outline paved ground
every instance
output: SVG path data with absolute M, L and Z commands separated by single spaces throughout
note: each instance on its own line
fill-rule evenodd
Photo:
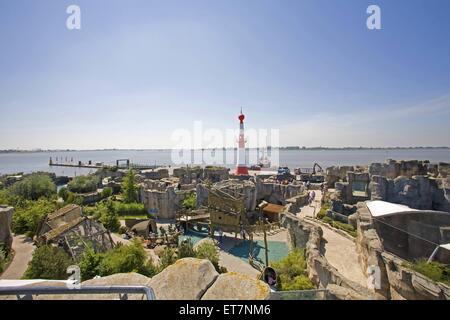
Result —
M 367 286 L 366 278 L 361 269 L 358 259 L 355 242 L 337 233 L 332 229 L 322 225 L 316 224 L 321 227 L 323 231 L 323 237 L 325 241 L 324 250 L 325 248 L 325 256 L 329 263 L 339 271 L 342 275 L 351 280 L 364 286 Z M 316 198 L 314 202 L 311 206 L 305 205 L 297 215 L 302 218 L 307 217 L 314 218 L 319 211 L 321 207 L 322 192 L 316 190 Z M 312 219 L 307 221 L 314 223 Z
M 302 207 L 300 212 L 296 214 L 300 217 L 315 217 L 319 211 L 321 207 L 322 192 L 319 190 L 314 190 L 316 195 L 315 199 L 311 205 L 306 205 Z
M 35 248 L 33 244 L 32 240 L 23 235 L 14 236 L 13 241 L 12 247 L 15 253 L 13 260 L 5 271 L 0 277 L 0 279 L 14 279 L 16 280 L 21 278 L 25 272 L 27 268 L 29 262 L 32 258 L 32 254 Z

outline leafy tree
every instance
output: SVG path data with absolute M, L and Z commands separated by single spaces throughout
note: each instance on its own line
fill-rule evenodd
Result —
M 65 201 L 67 201 L 69 196 L 69 192 L 67 188 L 68 187 L 63 187 L 59 190 L 58 195 L 58 196 L 62 198 Z
M 122 186 L 123 193 L 124 197 L 124 202 L 126 203 L 130 203 L 137 202 L 138 197 L 137 196 L 137 189 L 135 181 L 135 175 L 134 170 L 130 169 L 127 174 L 127 175 L 124 179 Z
M 26 234 L 31 237 L 34 235 L 41 220 L 48 214 L 55 211 L 57 208 L 55 202 L 42 198 L 36 201 L 25 201 L 21 206 L 17 207 L 13 216 L 12 223 L 12 229 L 14 233 L 22 234 Z
M 50 177 L 47 174 L 38 173 L 32 174 L 26 177 L 22 180 L 15 183 L 11 188 L 12 193 L 25 199 L 32 200 L 37 200 L 42 197 L 50 197 L 56 193 L 56 186 Z
M 100 221 L 108 230 L 115 232 L 119 229 L 121 225 L 116 212 L 115 211 L 111 201 L 109 201 L 105 206 L 103 203 L 98 205 L 97 207 L 99 211 Z
M 272 262 L 271 265 L 276 271 L 278 275 L 278 289 L 283 291 L 296 290 L 303 290 L 314 289 L 315 287 L 309 279 L 306 272 L 306 268 L 307 266 L 303 250 L 297 249 L 289 253 L 286 257 L 281 260 L 277 262 Z
M 37 248 L 34 252 L 24 276 L 25 279 L 49 279 L 60 280 L 67 279 L 68 275 L 66 271 L 68 266 L 72 265 L 72 261 L 68 254 L 61 249 L 50 245 L 46 245 Z
M 101 262 L 99 266 L 100 274 L 103 276 L 118 273 L 138 272 L 142 272 L 146 265 L 147 261 L 147 255 L 142 245 L 141 241 L 135 238 L 130 245 L 123 245 L 119 246 L 112 250 L 105 253 Z
M 87 193 L 96 191 L 99 183 L 99 178 L 95 175 L 87 175 L 85 176 L 78 176 L 68 183 L 68 188 L 71 192 L 78 193 Z
M 102 193 L 101 194 L 102 198 L 107 198 L 111 196 L 112 194 L 112 188 L 108 187 L 106 187 L 102 190 Z
M 196 249 L 196 258 L 209 260 L 214 266 L 216 270 L 220 270 L 219 263 L 219 251 L 216 245 L 210 242 L 206 242 L 199 244 Z
M 91 247 L 87 247 L 84 252 L 78 265 L 79 265 L 81 273 L 81 277 L 82 281 L 94 278 L 96 276 L 101 274 L 100 269 L 100 264 L 103 258 L 103 255 L 95 252 Z
M 189 194 L 182 202 L 182 207 L 187 210 L 192 210 L 196 209 L 196 204 L 197 200 L 196 193 L 192 192 L 194 193 Z
M 79 263 L 81 275 L 83 281 L 90 279 L 98 275 L 102 276 L 106 276 L 117 273 L 137 272 L 146 276 L 151 277 L 157 274 L 159 270 L 148 257 L 140 241 L 136 239 L 129 245 L 119 245 L 113 249 L 103 253 L 95 253 L 92 248 L 87 248 L 84 253 Z

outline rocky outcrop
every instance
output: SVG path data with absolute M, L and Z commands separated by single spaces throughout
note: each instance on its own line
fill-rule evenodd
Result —
M 11 232 L 11 228 L 12 218 L 14 210 L 12 207 L 4 206 L 0 206 L 0 246 L 4 246 L 5 247 L 9 250 L 10 249 L 12 245 L 13 237 Z
M 411 177 L 415 175 L 427 175 L 428 169 L 428 162 L 426 161 L 413 160 L 405 161 L 399 161 L 390 159 L 383 163 L 374 163 L 370 164 L 369 169 L 370 175 L 380 175 L 390 179 L 394 179 L 400 176 Z
M 187 258 L 179 260 L 172 265 L 168 267 L 163 271 L 152 278 L 149 282 L 149 286 L 152 287 L 155 292 L 156 298 L 160 300 L 197 300 L 201 298 L 206 291 L 219 275 L 210 261 L 191 258 Z
M 423 275 L 412 270 L 405 266 L 404 260 L 397 258 L 397 257 L 386 252 L 382 253 L 383 260 L 387 268 L 387 273 L 390 285 L 390 288 L 392 299 L 401 300 L 405 299 L 410 300 L 450 300 L 450 287 L 442 283 L 435 282 Z
M 82 286 L 147 286 L 153 289 L 157 300 L 163 300 L 230 300 L 234 299 L 243 300 L 262 300 L 270 298 L 270 289 L 267 284 L 257 279 L 237 273 L 232 272 L 219 275 L 210 261 L 192 258 L 185 258 L 179 260 L 152 278 L 135 273 L 121 273 L 82 282 Z M 33 298 L 41 300 L 115 300 L 119 298 L 118 294 L 96 294 L 92 295 L 80 294 L 66 294 L 62 295 L 41 295 Z M 27 286 L 66 286 L 66 282 L 56 281 L 39 281 Z M 145 298 L 143 294 L 128 294 L 127 298 L 131 300 L 141 300 Z M 16 296 L 4 296 L 0 299 L 16 299 Z
M 143 203 L 146 210 L 151 213 L 156 214 L 158 218 L 163 219 L 171 219 L 175 218 L 177 210 L 179 210 L 181 206 L 181 202 L 188 196 L 189 196 L 192 190 L 175 190 L 175 186 L 168 186 L 163 190 L 151 189 L 147 189 L 141 188 L 140 193 L 140 198 Z
M 379 286 L 375 287 L 375 291 L 387 298 L 394 299 L 423 300 L 449 299 L 450 295 L 449 287 L 441 283 L 437 283 L 426 277 L 408 268 L 406 261 L 386 251 L 379 237 L 375 224 L 367 207 L 364 203 L 359 203 L 356 215 L 357 219 L 357 234 L 356 243 L 359 256 L 360 262 L 364 268 L 378 268 L 379 272 Z M 402 224 L 406 226 L 406 222 Z M 385 246 L 387 244 L 385 239 Z
M 383 299 L 382 296 L 348 279 L 344 276 L 335 268 L 329 264 L 322 251 L 322 229 L 319 227 L 303 219 L 298 218 L 289 212 L 289 204 L 282 215 L 281 223 L 288 231 L 289 246 L 294 247 L 305 248 L 305 255 L 307 262 L 307 268 L 308 276 L 315 285 L 319 288 L 324 288 L 328 289 L 331 284 L 331 289 L 329 299 L 345 299 L 349 298 L 366 300 L 371 299 Z
M 221 274 L 203 296 L 201 300 L 267 300 L 270 296 L 270 289 L 268 285 L 261 281 L 242 274 L 230 272 L 231 273 Z

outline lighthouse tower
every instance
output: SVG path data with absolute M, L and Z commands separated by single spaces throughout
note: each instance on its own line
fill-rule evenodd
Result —
M 238 118 L 240 122 L 240 127 L 238 143 L 238 150 L 237 161 L 236 174 L 239 175 L 248 175 L 248 167 L 246 163 L 245 141 L 244 134 L 244 121 L 245 117 L 243 113 L 242 114 L 242 109 L 241 107 L 241 112 Z

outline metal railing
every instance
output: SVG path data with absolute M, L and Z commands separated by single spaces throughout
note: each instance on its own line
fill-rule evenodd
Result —
M 63 294 L 67 295 L 88 294 L 119 294 L 119 300 L 128 300 L 128 294 L 144 294 L 147 300 L 156 300 L 155 295 L 152 288 L 145 286 L 82 286 L 79 288 L 71 288 L 63 286 L 60 287 L 56 286 L 37 286 L 33 287 L 21 286 L 7 286 L 1 287 L 0 285 L 0 296 L 8 295 L 12 296 L 13 295 L 17 296 L 18 300 L 32 300 L 34 295 L 40 295 Z

